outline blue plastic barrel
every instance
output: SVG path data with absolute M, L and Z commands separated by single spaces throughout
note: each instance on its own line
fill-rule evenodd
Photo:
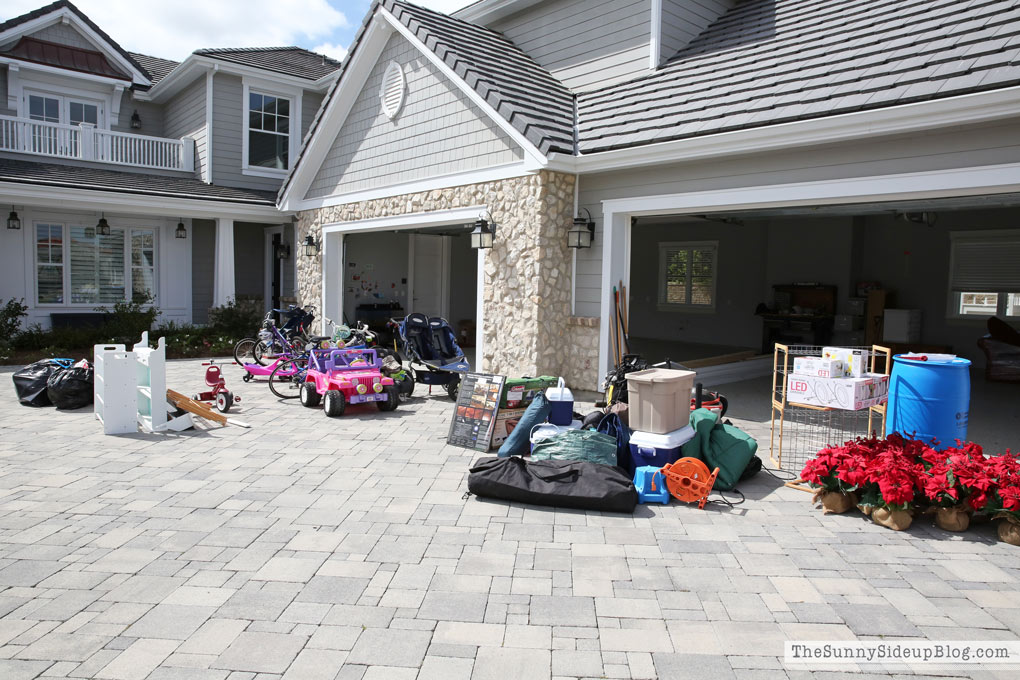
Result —
M 969 360 L 961 358 L 920 360 L 905 358 L 905 355 L 895 355 L 889 386 L 886 435 L 896 432 L 926 441 L 937 440 L 939 449 L 954 446 L 956 438 L 966 442 L 967 436 L 970 396 Z

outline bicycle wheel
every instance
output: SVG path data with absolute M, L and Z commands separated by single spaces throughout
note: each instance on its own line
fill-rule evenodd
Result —
M 253 348 L 252 353 L 254 361 L 260 365 L 265 366 L 270 364 L 288 350 L 278 340 L 273 340 L 269 342 L 263 341 L 257 342 Z
M 254 362 L 254 349 L 258 341 L 253 338 L 244 338 L 235 345 L 233 352 L 233 356 L 236 363 L 242 366 L 247 363 Z
M 278 364 L 269 377 L 269 387 L 273 394 L 282 399 L 298 398 L 301 385 L 304 381 L 307 370 L 307 359 L 303 357 L 282 361 Z

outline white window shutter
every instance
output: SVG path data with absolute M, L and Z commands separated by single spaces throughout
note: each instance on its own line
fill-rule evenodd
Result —
M 954 292 L 1013 292 L 1020 291 L 1020 232 L 1011 230 L 1001 235 L 970 235 L 965 232 L 953 232 L 951 286 Z
M 391 119 L 395 118 L 403 105 L 406 86 L 406 81 L 402 67 L 397 62 L 390 62 L 386 69 L 382 81 L 380 92 L 380 96 L 384 113 Z

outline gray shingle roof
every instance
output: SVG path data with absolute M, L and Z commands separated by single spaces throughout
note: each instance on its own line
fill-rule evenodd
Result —
M 341 63 L 329 57 L 295 46 L 278 47 L 232 48 L 209 48 L 196 50 L 194 54 L 267 70 L 310 80 L 317 80 L 332 73 L 340 68 Z
M 269 192 L 210 185 L 193 178 L 164 176 L 99 169 L 89 167 L 33 162 L 0 157 L 0 182 L 71 188 L 111 192 L 206 200 L 270 206 L 275 206 L 275 192 Z
M 131 56 L 149 73 L 153 85 L 160 81 L 179 65 L 179 62 L 154 56 L 131 52 Z
M 543 153 L 557 152 L 573 154 L 573 96 L 566 87 L 501 34 L 440 13 L 397 0 L 384 0 L 381 4 L 387 9 L 496 110 Z
M 1014 0 L 749 0 L 735 6 L 654 74 L 578 96 L 580 152 L 588 153 L 903 104 L 1020 84 L 1020 5 Z

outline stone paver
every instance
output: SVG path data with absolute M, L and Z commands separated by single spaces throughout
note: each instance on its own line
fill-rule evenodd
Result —
M 254 427 L 211 429 L 175 435 L 104 437 L 91 413 L 19 408 L 10 389 L 0 395 L 0 679 L 48 677 L 172 680 L 372 680 L 475 680 L 519 678 L 835 678 L 840 676 L 782 667 L 784 640 L 919 639 L 1015 640 L 1020 633 L 1020 552 L 995 540 L 993 524 L 976 524 L 967 534 L 948 536 L 920 517 L 908 532 L 891 532 L 854 515 L 822 516 L 805 495 L 763 474 L 740 486 L 748 500 L 737 508 L 646 505 L 629 517 L 525 506 L 461 497 L 476 453 L 444 444 L 452 405 L 440 392 L 429 398 L 424 387 L 392 414 L 354 406 L 340 419 L 272 398 L 264 384 L 240 382 L 238 369 L 229 368 L 227 383 L 242 399 L 236 415 Z M 203 373 L 199 361 L 171 362 L 168 383 L 189 393 Z M 758 438 L 767 457 L 768 423 L 742 418 L 740 400 L 731 400 L 731 418 Z M 862 666 L 865 678 L 886 675 L 885 668 Z M 950 668 L 949 675 L 972 676 L 975 669 Z

